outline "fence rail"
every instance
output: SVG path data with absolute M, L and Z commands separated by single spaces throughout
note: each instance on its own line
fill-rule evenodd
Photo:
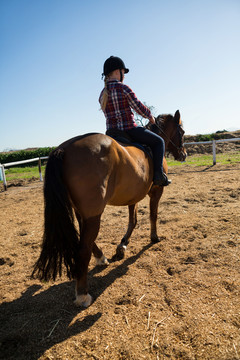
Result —
M 184 146 L 191 145 L 209 144 L 212 144 L 213 162 L 213 165 L 216 165 L 216 144 L 218 143 L 225 142 L 229 142 L 240 141 L 240 138 L 232 138 L 230 139 L 222 139 L 210 141 L 196 142 L 194 142 L 184 143 Z
M 13 166 L 20 165 L 33 162 L 38 162 L 38 166 L 39 172 L 40 181 L 43 181 L 43 179 L 41 165 L 41 161 L 44 160 L 48 159 L 48 156 L 44 157 L 41 157 L 25 160 L 13 162 L 2 164 L 0 164 L 0 180 L 4 181 L 3 182 L 5 192 L 7 189 L 7 183 L 5 173 L 5 168 Z
M 44 157 L 42 157 L 31 159 L 21 161 L 13 162 L 2 164 L 0 164 L 0 180 L 3 181 L 4 189 L 6 192 L 7 188 L 7 183 L 5 173 L 5 168 L 18 165 L 25 164 L 25 163 L 38 162 L 39 173 L 40 181 L 43 181 L 42 173 L 41 168 L 41 160 L 45 160 L 48 159 L 48 156 Z M 229 139 L 222 139 L 210 141 L 194 142 L 184 143 L 184 146 L 193 145 L 208 144 L 212 144 L 213 160 L 213 165 L 216 165 L 216 145 L 217 143 L 226 142 L 231 142 L 240 141 L 240 138 L 233 138 Z

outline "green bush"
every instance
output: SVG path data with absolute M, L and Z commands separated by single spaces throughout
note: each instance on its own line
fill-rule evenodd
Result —
M 232 138 L 230 137 L 232 136 L 227 133 L 222 131 L 218 131 L 215 133 L 208 134 L 202 135 L 204 134 L 196 135 L 196 140 L 197 142 L 210 141 L 223 139 Z
M 229 132 L 226 130 L 220 130 L 215 132 L 218 134 Z
M 213 139 L 211 139 L 209 134 L 203 135 L 199 134 L 201 135 L 197 135 L 196 138 L 196 142 L 210 141 Z
M 45 148 L 40 148 L 32 150 L 24 150 L 9 152 L 4 153 L 0 153 L 0 163 L 4 164 L 5 163 L 13 162 L 31 159 L 33 158 L 49 156 L 50 152 L 56 148 L 54 147 L 47 147 Z

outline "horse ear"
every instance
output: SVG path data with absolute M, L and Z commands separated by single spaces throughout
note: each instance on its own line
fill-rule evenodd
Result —
M 177 123 L 180 124 L 181 124 L 181 118 L 179 110 L 178 109 L 175 113 L 174 117 Z

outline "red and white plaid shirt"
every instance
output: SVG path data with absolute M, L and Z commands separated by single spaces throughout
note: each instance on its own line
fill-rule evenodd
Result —
M 110 80 L 107 82 L 108 98 L 106 107 L 104 112 L 106 119 L 106 125 L 107 129 L 116 129 L 125 130 L 137 127 L 137 125 L 134 119 L 134 115 L 131 109 L 132 109 L 145 118 L 150 119 L 152 115 L 149 109 L 138 100 L 135 94 L 128 86 L 117 80 Z M 101 93 L 99 98 L 99 102 L 101 103 L 101 99 L 104 89 L 103 89 Z

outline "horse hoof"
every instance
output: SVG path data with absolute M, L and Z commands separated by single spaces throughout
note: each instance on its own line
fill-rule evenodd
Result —
M 101 258 L 95 258 L 96 260 L 96 265 L 101 265 L 105 266 L 109 265 L 109 263 L 107 259 L 103 254 Z
M 77 307 L 82 306 L 80 307 L 84 307 L 86 308 L 92 304 L 93 299 L 91 295 L 89 294 L 85 294 L 87 295 L 79 295 L 77 296 L 75 301 L 74 302 L 74 303 Z
M 151 242 L 154 243 L 159 243 L 161 241 L 159 237 L 156 235 L 151 237 Z
M 116 258 L 120 260 L 124 258 L 126 249 L 127 247 L 124 245 L 120 245 L 117 247 L 116 254 Z

